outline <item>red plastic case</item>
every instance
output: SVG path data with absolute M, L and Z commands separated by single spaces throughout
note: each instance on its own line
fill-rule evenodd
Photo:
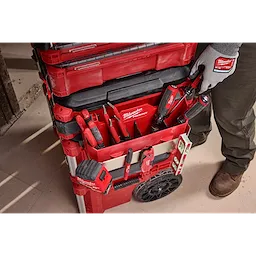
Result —
M 116 48 L 119 47 L 123 47 L 133 45 L 136 43 L 82 43 L 71 47 L 66 47 L 59 49 L 40 50 L 40 54 L 42 59 L 46 64 L 50 65 L 54 65 L 71 60 L 77 58 L 94 54 L 102 52 L 107 50 L 111 50 Z
M 184 66 L 190 63 L 194 55 L 197 44 L 195 43 L 170 43 L 159 45 L 146 49 L 132 52 L 107 58 L 98 61 L 94 61 L 83 64 L 61 68 L 47 65 L 47 69 L 51 83 L 53 93 L 59 97 L 64 97 L 80 90 L 95 86 L 102 85 L 105 81 L 149 70 L 159 70 L 171 67 L 180 66 Z

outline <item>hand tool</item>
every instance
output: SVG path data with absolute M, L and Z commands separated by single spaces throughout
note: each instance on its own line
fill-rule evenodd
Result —
M 86 138 L 88 142 L 91 146 L 96 148 L 98 144 L 97 143 L 97 142 L 90 129 L 88 128 L 86 128 L 83 133 L 85 138 Z
M 142 136 L 142 134 L 138 127 L 138 125 L 136 121 L 134 121 L 134 138 L 138 138 Z
M 161 124 L 166 116 L 173 106 L 177 97 L 179 94 L 179 90 L 176 86 L 172 85 L 171 85 L 166 88 L 164 93 L 160 101 L 157 111 L 156 116 L 154 121 L 157 126 Z
M 192 83 L 191 84 L 191 85 L 185 88 L 185 93 L 184 95 L 179 101 L 173 108 L 170 112 L 168 116 L 170 116 L 178 106 L 182 103 L 184 99 L 188 97 L 194 90 L 196 90 L 197 87 L 201 81 L 202 78 L 200 74 L 201 74 L 202 71 L 197 71 L 199 72 L 195 72 L 197 73 L 193 75 L 193 77 L 196 76 L 196 77 Z M 188 78 L 192 81 L 194 79 Z
M 101 106 L 103 107 L 103 114 L 105 122 L 109 128 L 109 116 L 106 109 L 105 105 Z
M 133 153 L 133 152 L 132 148 L 129 148 L 127 154 L 125 158 L 124 169 L 124 180 L 127 180 L 128 179 L 130 170 L 131 164 Z
M 187 110 L 184 114 L 184 115 L 178 117 L 177 119 L 178 123 L 183 123 L 187 120 L 191 120 L 193 118 L 198 114 L 209 104 L 210 100 L 208 96 L 206 95 L 200 95 L 192 106 L 192 107 Z
M 109 117 L 109 126 L 110 132 L 113 138 L 116 143 L 120 143 L 120 141 L 121 141 L 119 136 L 118 135 L 116 130 L 112 123 L 112 121 Z
M 90 129 L 96 140 L 99 147 L 100 148 L 106 147 L 104 145 L 102 136 L 98 128 L 94 122 L 93 121 L 88 111 L 89 110 L 84 109 L 83 111 L 82 109 L 82 114 L 84 118 L 86 123 Z
M 142 149 L 140 161 L 141 163 L 141 169 L 142 173 L 146 174 L 147 173 L 148 173 L 153 166 L 154 156 L 154 150 L 152 146 L 147 148 L 143 150 Z
M 119 125 L 119 127 L 122 133 L 125 140 L 127 140 L 131 139 L 129 134 L 124 123 L 115 115 L 114 116 L 114 117 L 117 121 Z
M 180 95 L 179 93 L 179 89 L 175 86 L 171 85 L 167 87 L 160 101 L 158 109 L 155 118 L 151 127 L 152 131 L 153 132 L 157 131 L 161 128 L 159 127 L 163 122 L 163 120 L 169 116 L 182 102 L 186 97 L 187 97 L 196 89 L 202 78 L 200 75 L 203 71 L 204 70 L 204 66 L 200 65 L 198 69 L 193 75 L 188 78 L 188 81 L 192 81 L 191 85 L 185 88 L 185 93 L 182 98 L 179 99 L 178 104 L 174 105 L 176 100 L 177 100 Z
M 97 147 L 98 144 L 90 129 L 88 128 L 86 128 L 86 124 L 84 119 L 79 115 L 77 115 L 76 118 L 77 123 L 79 126 L 82 132 L 82 133 L 87 140 L 89 144 L 93 147 Z
M 112 183 L 112 176 L 104 166 L 104 165 L 94 160 L 83 160 L 77 167 L 75 172 L 77 182 L 82 185 L 87 187 L 97 192 L 98 192 L 106 194 L 108 193 L 111 187 Z
M 158 131 L 160 126 L 163 122 L 165 118 L 169 117 L 174 111 L 183 101 L 183 100 L 191 95 L 193 91 L 195 91 L 202 80 L 202 74 L 204 70 L 204 66 L 203 65 L 199 66 L 197 71 L 192 75 L 188 77 L 187 81 L 192 83 L 189 86 L 185 87 L 185 92 L 183 96 L 178 102 L 175 106 L 174 103 L 179 91 L 177 88 L 169 86 L 167 87 L 159 106 L 157 114 L 157 118 L 155 122 L 153 124 L 151 128 L 152 128 L 152 132 Z M 173 95 L 176 98 L 172 98 Z

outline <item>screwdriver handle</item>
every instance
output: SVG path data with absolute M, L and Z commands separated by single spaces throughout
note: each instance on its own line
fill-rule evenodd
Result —
M 98 128 L 91 118 L 91 117 L 88 111 L 86 110 L 82 110 L 82 114 L 84 118 L 86 123 L 90 129 L 96 140 L 99 147 L 102 148 L 104 147 L 103 139 L 101 134 Z
M 89 144 L 93 147 L 97 147 L 97 142 L 90 129 L 88 128 L 86 128 L 83 133 L 84 133 L 84 136 L 87 140 Z
M 159 106 L 157 112 L 156 124 L 159 125 L 163 120 L 166 115 L 167 117 L 167 115 L 169 111 L 173 105 L 178 92 L 178 89 L 173 86 L 168 86 L 165 91 L 160 101 Z
M 179 124 L 180 123 L 184 123 L 186 120 L 190 120 L 200 113 L 209 103 L 210 101 L 209 97 L 206 95 L 200 95 L 194 105 L 189 109 L 185 112 L 184 116 L 180 116 L 178 119 Z

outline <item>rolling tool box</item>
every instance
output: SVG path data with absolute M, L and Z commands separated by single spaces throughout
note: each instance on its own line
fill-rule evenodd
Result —
M 209 103 L 209 98 L 205 95 L 195 95 L 196 89 L 201 80 L 201 74 L 200 70 L 194 77 L 189 77 L 190 65 L 196 50 L 197 44 L 192 43 L 48 43 L 32 44 L 33 50 L 33 58 L 38 63 L 39 74 L 43 81 L 44 90 L 52 117 L 54 129 L 60 140 L 70 171 L 70 177 L 77 200 L 80 213 L 102 213 L 107 209 L 130 201 L 132 197 L 141 202 L 153 201 L 168 195 L 178 188 L 182 181 L 182 172 L 186 157 L 191 147 L 191 143 L 188 137 L 190 129 L 188 121 L 201 111 Z

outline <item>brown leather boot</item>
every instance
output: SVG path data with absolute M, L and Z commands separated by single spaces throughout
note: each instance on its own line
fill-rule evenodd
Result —
M 211 182 L 209 188 L 209 190 L 213 196 L 220 197 L 225 197 L 229 195 L 235 191 L 238 187 L 241 181 L 243 174 L 236 175 L 232 175 L 228 173 L 221 170 L 219 170 L 214 177 Z

